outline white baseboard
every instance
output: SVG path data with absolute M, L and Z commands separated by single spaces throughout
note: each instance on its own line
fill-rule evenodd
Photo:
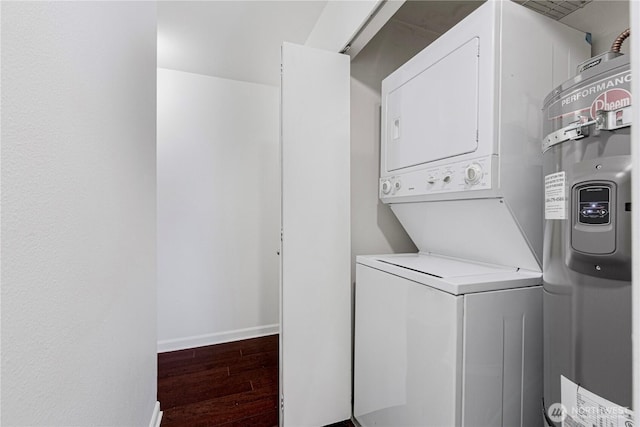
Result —
M 275 324 L 242 329 L 202 335 L 186 337 L 182 338 L 158 341 L 157 347 L 158 353 L 166 352 L 204 346 L 229 342 L 275 334 L 279 333 L 279 325 Z
M 149 425 L 149 427 L 160 427 L 162 416 L 162 411 L 160 411 L 160 402 L 157 401 L 155 405 Z

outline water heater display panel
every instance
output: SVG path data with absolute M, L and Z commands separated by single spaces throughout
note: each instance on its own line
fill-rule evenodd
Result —
M 614 183 L 610 183 L 594 181 L 585 181 L 574 186 L 572 193 L 572 211 L 571 246 L 573 250 L 583 254 L 594 254 L 601 255 L 614 253 L 616 249 L 616 187 Z M 594 267 L 590 261 L 588 265 L 589 270 Z
M 610 224 L 610 188 L 605 186 L 589 186 L 580 189 L 578 192 L 578 220 L 581 224 L 592 225 L 605 225 Z
M 389 93 L 386 104 L 386 134 L 384 139 L 387 171 L 394 171 L 476 151 L 478 141 L 479 37 L 474 37 L 445 56 L 433 62 L 417 75 Z

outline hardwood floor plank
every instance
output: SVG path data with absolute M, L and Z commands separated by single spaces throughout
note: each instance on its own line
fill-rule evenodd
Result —
M 201 380 L 216 381 L 225 378 L 229 376 L 229 370 L 227 366 L 224 367 L 214 368 L 206 370 L 202 370 L 184 374 L 158 378 L 158 392 L 164 392 L 169 390 L 180 389 L 187 387 L 193 382 L 196 382 Z
M 194 425 L 203 423 L 212 426 L 228 423 L 255 416 L 273 410 L 277 411 L 278 406 L 277 389 L 263 388 L 258 390 L 230 395 L 168 409 L 163 415 L 168 427 L 173 423 L 187 423 L 184 425 Z
M 278 363 L 278 350 L 253 354 L 247 356 L 243 356 L 238 362 L 229 366 L 230 376 L 243 371 L 270 366 L 276 366 Z
M 257 389 L 267 387 L 278 387 L 278 366 L 269 366 L 264 368 L 260 368 L 253 370 L 246 371 L 235 375 L 240 376 L 247 379 L 252 382 L 253 389 Z
M 169 352 L 161 353 L 158 354 L 158 364 L 164 364 L 177 361 L 181 361 L 188 360 L 193 358 L 195 354 L 195 349 L 187 349 L 185 350 L 181 350 Z
M 249 340 L 241 341 L 242 345 L 240 347 L 241 352 L 243 356 L 270 351 L 278 350 L 279 337 L 276 333 L 276 335 L 267 336 L 263 337 L 259 340 Z
M 163 412 L 162 427 L 198 427 L 219 426 L 232 427 L 243 426 L 272 427 L 278 425 L 278 334 L 253 339 L 158 354 L 158 396 Z
M 237 378 L 237 377 L 228 376 L 213 381 L 206 379 L 200 379 L 196 381 L 187 381 L 184 387 L 163 392 L 159 397 L 163 403 L 165 408 L 171 408 L 188 404 L 196 403 L 204 400 L 252 391 L 253 387 L 251 381 Z
M 241 347 L 234 343 L 218 344 L 222 347 L 213 346 L 201 347 L 195 349 L 195 359 L 204 359 L 213 357 L 216 358 L 226 358 L 233 355 L 240 354 L 241 356 Z
M 239 363 L 242 359 L 242 357 L 239 350 L 233 352 L 209 357 L 202 356 L 184 361 L 178 361 L 168 362 L 159 367 L 159 372 L 158 377 L 162 378 L 193 373 L 218 368 L 224 368 Z

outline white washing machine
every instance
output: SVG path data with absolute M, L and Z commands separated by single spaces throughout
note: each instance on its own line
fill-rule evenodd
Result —
M 542 391 L 542 297 L 539 273 L 431 255 L 410 255 L 360 256 L 357 261 L 355 360 L 354 417 L 364 426 L 522 426 L 522 419 L 540 420 L 540 398 Z
M 542 327 L 541 296 L 542 212 L 542 160 L 540 152 L 542 96 L 574 74 L 575 66 L 589 57 L 590 49 L 582 33 L 509 1 L 489 0 L 382 82 L 381 166 L 379 198 L 389 205 L 421 252 L 414 254 L 357 257 L 355 300 L 354 417 L 362 426 L 510 426 L 540 426 L 542 401 Z

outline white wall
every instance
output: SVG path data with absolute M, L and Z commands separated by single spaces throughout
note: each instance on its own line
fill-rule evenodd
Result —
M 279 91 L 277 87 L 163 69 L 158 69 L 158 349 L 165 351 L 239 339 L 278 331 L 278 257 L 276 253 L 279 246 Z
M 628 0 L 596 0 L 568 15 L 559 21 L 572 27 L 583 31 L 592 33 L 592 55 L 596 55 L 608 51 L 616 37 L 623 31 L 630 26 L 629 13 L 629 6 L 630 4 Z M 623 45 L 621 52 L 628 54 L 631 40 L 627 40 Z
M 218 0 L 214 1 L 158 1 L 158 67 L 231 79 L 280 86 L 280 52 L 282 41 L 304 43 L 326 4 L 326 0 L 284 1 L 278 0 L 242 1 L 236 0 Z
M 156 272 L 155 239 L 156 15 L 154 3 L 103 2 L 2 2 L 2 152 L 1 194 L 2 200 L 2 315 L 2 426 L 75 425 L 148 426 L 156 401 Z

